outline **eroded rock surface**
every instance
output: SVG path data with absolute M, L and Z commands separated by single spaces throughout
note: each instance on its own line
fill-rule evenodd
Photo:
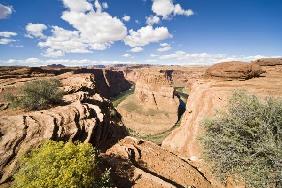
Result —
M 175 95 L 175 91 L 170 81 L 166 78 L 165 74 L 158 72 L 147 72 L 138 75 L 138 81 L 136 82 L 134 94 L 126 98 L 118 107 L 118 111 L 121 113 L 123 121 L 127 127 L 139 133 L 144 134 L 155 134 L 160 133 L 169 129 L 174 126 L 178 119 L 179 98 Z
M 130 137 L 126 137 L 107 151 L 104 157 L 108 160 L 108 165 L 114 170 L 115 174 L 114 181 L 118 187 L 150 187 L 154 188 L 169 187 L 186 187 L 207 188 L 212 187 L 211 183 L 194 167 L 187 162 L 157 145 L 151 142 L 140 140 Z
M 91 143 L 95 146 L 103 151 L 115 143 L 126 135 L 126 131 L 117 113 L 109 100 L 103 97 L 99 94 L 95 84 L 95 75 L 91 74 L 78 74 L 66 73 L 56 77 L 63 84 L 62 88 L 67 94 L 64 96 L 65 104 L 46 110 L 31 112 L 19 112 L 15 115 L 1 115 L 0 122 L 0 179 L 0 184 L 9 181 L 17 168 L 19 157 L 32 149 L 37 147 L 44 140 L 49 139 L 59 141 L 65 141 L 69 140 L 87 142 Z
M 189 97 L 187 102 L 186 111 L 179 127 L 172 131 L 170 135 L 162 142 L 162 147 L 163 147 L 185 158 L 193 161 L 193 164 L 200 168 L 207 178 L 213 182 L 215 182 L 219 180 L 212 181 L 213 177 L 210 173 L 210 169 L 207 168 L 208 165 L 202 160 L 201 153 L 201 149 L 198 138 L 203 131 L 201 123 L 204 119 L 210 117 L 215 114 L 216 110 L 222 110 L 227 102 L 233 91 L 237 89 L 245 90 L 251 93 L 263 98 L 271 96 L 278 97 L 282 97 L 282 66 L 274 66 L 262 68 L 267 72 L 263 76 L 243 81 L 237 80 L 227 81 L 223 79 L 201 79 L 193 83 Z M 235 187 L 237 186 L 232 186 L 229 183 L 229 187 Z
M 214 77 L 222 78 L 227 79 L 238 79 L 245 80 L 260 76 L 264 72 L 259 65 L 241 62 L 235 61 L 233 62 L 229 62 L 219 63 L 212 66 L 207 69 L 206 74 L 207 76 Z
M 263 59 L 259 59 L 253 62 L 255 64 L 262 66 L 271 66 L 282 65 L 282 58 L 261 58 Z

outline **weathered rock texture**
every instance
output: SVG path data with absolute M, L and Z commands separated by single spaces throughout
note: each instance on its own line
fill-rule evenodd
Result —
M 182 188 L 186 187 L 207 188 L 212 186 L 208 180 L 194 167 L 187 162 L 181 159 L 175 155 L 160 147 L 154 143 L 136 139 L 131 137 L 126 137 L 107 151 L 106 155 L 103 157 L 107 159 L 109 165 L 115 173 L 114 180 L 115 184 L 119 187 L 143 187 L 150 188 L 175 187 Z
M 261 68 L 261 67 L 255 64 L 246 63 L 242 62 L 238 62 L 234 61 L 235 62 L 229 62 L 219 63 L 214 65 L 207 69 L 206 74 L 207 76 L 214 77 L 222 78 L 227 79 L 238 79 L 245 80 L 260 76 L 264 71 Z
M 203 162 L 201 155 L 201 149 L 199 143 L 198 136 L 202 133 L 203 129 L 200 125 L 204 119 L 213 115 L 218 109 L 222 110 L 231 94 L 236 89 L 242 89 L 263 98 L 268 96 L 281 97 L 282 95 L 282 66 L 278 66 L 267 67 L 263 67 L 266 72 L 263 76 L 243 81 L 236 80 L 228 81 L 220 79 L 201 79 L 193 83 L 189 97 L 187 102 L 186 111 L 179 127 L 172 131 L 170 135 L 163 141 L 162 146 L 163 147 L 185 158 L 192 160 L 196 166 L 198 166 L 211 182 L 212 176 L 207 168 L 208 165 Z
M 255 64 L 262 66 L 269 66 L 282 65 L 282 58 L 261 58 L 263 59 L 259 59 L 253 62 Z
M 1 116 L 0 121 L 0 184 L 9 181 L 11 177 L 17 168 L 18 161 L 19 157 L 39 145 L 42 141 L 47 139 L 56 140 L 61 140 L 65 141 L 69 140 L 87 142 L 91 143 L 99 149 L 104 150 L 111 146 L 126 135 L 126 131 L 117 113 L 113 107 L 110 101 L 100 96 L 95 84 L 95 75 L 91 74 L 77 74 L 67 73 L 56 77 L 62 82 L 65 93 L 64 99 L 66 104 L 62 106 L 58 106 L 48 110 L 37 111 L 33 112 L 22 112 L 16 115 L 8 116 Z
M 121 113 L 123 121 L 126 126 L 142 134 L 155 134 L 163 132 L 169 129 L 174 126 L 178 119 L 178 114 L 179 100 L 175 93 L 170 81 L 165 77 L 165 74 L 157 72 L 147 72 L 138 75 L 138 81 L 136 82 L 134 94 L 130 96 L 121 103 L 118 107 L 118 111 Z
M 79 69 L 73 72 L 76 74 L 87 73 L 95 74 L 95 78 L 96 86 L 99 91 L 104 97 L 111 98 L 116 96 L 122 92 L 128 90 L 131 86 L 132 84 L 128 81 L 126 80 L 122 71 L 116 71 L 101 69 Z

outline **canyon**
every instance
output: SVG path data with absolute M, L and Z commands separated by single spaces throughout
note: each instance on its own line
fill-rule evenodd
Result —
M 75 141 L 88 142 L 101 151 L 101 157 L 105 168 L 111 168 L 111 174 L 114 184 L 118 187 L 195 187 L 199 188 L 214 187 L 231 188 L 242 187 L 231 180 L 223 184 L 210 172 L 212 171 L 202 158 L 198 137 L 204 131 L 200 124 L 204 119 L 211 116 L 219 109 L 223 107 L 234 90 L 241 89 L 264 98 L 268 96 L 282 97 L 282 59 L 277 59 L 260 59 L 249 63 L 241 62 L 230 62 L 222 63 L 211 66 L 168 66 L 128 65 L 100 68 L 88 68 L 53 66 L 37 68 L 21 67 L 0 67 L 0 181 L 0 186 L 8 187 L 18 166 L 18 159 L 30 150 L 39 146 L 42 141 L 47 139 L 59 141 Z M 12 109 L 3 96 L 10 92 L 17 93 L 20 86 L 33 80 L 55 78 L 62 83 L 61 87 L 64 92 L 64 103 L 47 110 L 34 111 L 28 112 L 18 109 Z M 116 106 L 113 105 L 114 101 L 120 99 Z

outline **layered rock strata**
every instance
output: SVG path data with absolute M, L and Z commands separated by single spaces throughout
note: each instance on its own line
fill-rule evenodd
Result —
M 77 74 L 67 73 L 56 77 L 63 83 L 62 87 L 66 94 L 64 98 L 65 105 L 55 107 L 48 110 L 37 111 L 33 112 L 22 112 L 17 115 L 7 116 L 1 116 L 0 121 L 0 184 L 10 181 L 12 176 L 18 167 L 18 160 L 21 156 L 39 145 L 45 140 L 67 141 L 68 140 L 86 142 L 92 143 L 96 147 L 103 151 L 108 148 L 122 138 L 127 134 L 118 114 L 113 107 L 110 101 L 101 96 L 97 91 L 95 83 L 95 75 L 91 74 Z

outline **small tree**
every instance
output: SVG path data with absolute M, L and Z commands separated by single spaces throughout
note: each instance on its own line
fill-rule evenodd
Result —
M 203 148 L 204 158 L 212 164 L 212 168 L 215 169 L 215 173 L 224 179 L 230 175 L 242 179 L 246 182 L 247 187 L 263 188 L 276 187 L 282 187 L 282 101 L 277 99 L 269 98 L 264 101 L 259 100 L 256 96 L 252 96 L 240 91 L 236 91 L 231 98 L 225 112 L 219 112 L 214 118 L 204 121 L 203 124 L 206 131 L 200 138 Z
M 63 142 L 47 141 L 39 148 L 34 150 L 29 154 L 20 160 L 20 170 L 15 174 L 13 186 L 15 188 L 21 188 L 25 187 L 34 188 L 60 188 L 71 187 L 76 188 L 105 187 L 109 187 L 109 172 L 107 171 L 99 177 L 97 164 L 98 164 L 97 152 L 95 150 L 90 144 L 84 143 L 75 144 L 70 142 L 64 144 Z
M 63 92 L 59 87 L 60 85 L 60 81 L 55 79 L 52 79 L 48 80 L 39 80 L 28 82 L 21 87 L 20 90 L 21 91 L 18 96 L 16 96 L 12 94 L 8 94 L 5 98 L 11 103 L 12 107 L 19 107 L 23 108 L 27 110 L 39 110 L 44 109 L 52 105 L 53 105 L 57 104 L 61 102 L 63 96 Z

